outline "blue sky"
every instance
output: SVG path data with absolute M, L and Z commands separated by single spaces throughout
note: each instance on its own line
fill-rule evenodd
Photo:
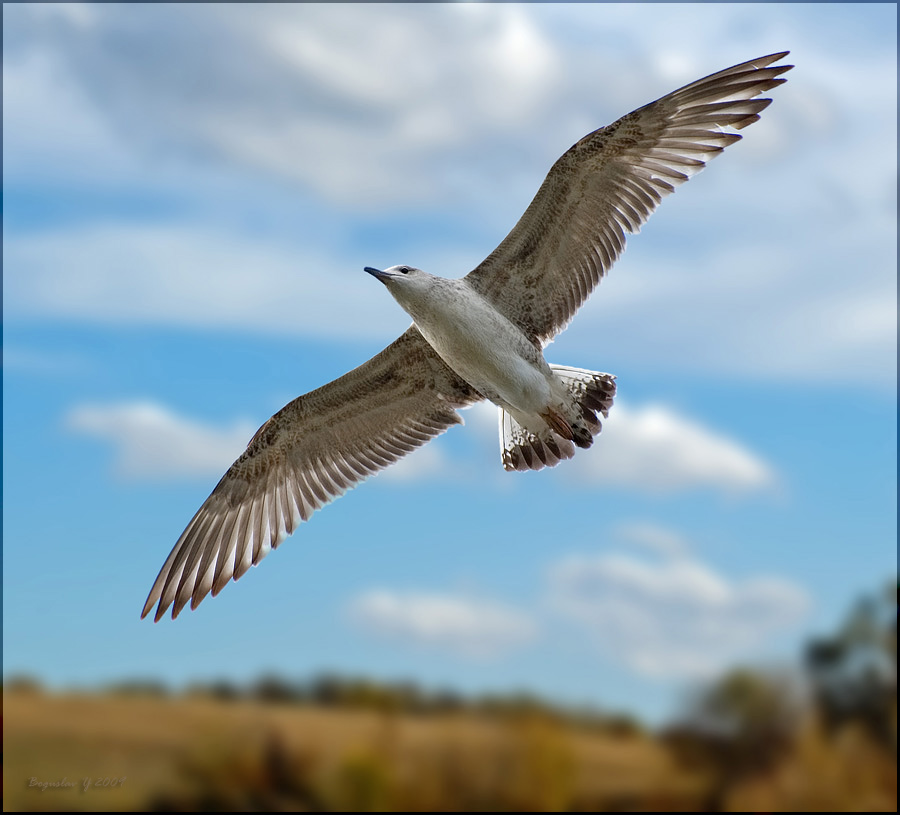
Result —
M 439 5 L 6 5 L 4 21 L 4 672 L 30 672 L 55 685 L 92 684 L 128 677 L 251 679 L 265 669 L 302 677 L 326 669 L 470 691 L 528 689 L 557 699 L 627 709 L 656 721 L 675 709 L 685 687 L 737 663 L 789 660 L 812 633 L 832 627 L 855 598 L 896 573 L 896 8 L 893 4 Z M 494 248 L 524 210 L 553 161 L 582 135 L 694 79 L 756 56 L 788 49 L 796 67 L 744 139 L 664 203 L 546 357 L 618 375 L 618 400 L 595 447 L 549 472 L 510 475 L 501 469 L 493 407 L 473 408 L 459 427 L 322 510 L 248 575 L 174 622 L 139 621 L 139 612 L 157 571 L 183 527 L 261 422 L 287 402 L 365 361 L 405 329 L 409 319 L 362 267 L 408 263 L 448 277 L 464 275 Z

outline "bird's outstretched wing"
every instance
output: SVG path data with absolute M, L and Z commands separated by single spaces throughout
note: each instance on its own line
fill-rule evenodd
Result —
M 790 52 L 781 52 L 743 63 L 691 83 L 582 138 L 556 162 L 521 219 L 494 252 L 465 278 L 470 285 L 533 339 L 545 344 L 564 328 L 625 247 L 625 233 L 635 233 L 665 197 L 741 136 L 723 129 L 741 129 L 758 120 L 759 114 L 772 100 L 754 98 L 787 80 L 776 78 L 794 66 L 772 66 Z
M 414 326 L 379 354 L 340 378 L 289 403 L 262 426 L 189 523 L 164 564 L 143 607 L 142 619 L 158 600 L 157 622 L 173 602 L 173 619 L 189 601 L 194 609 L 210 590 L 215 596 L 232 578 L 236 580 L 291 534 L 301 521 L 363 479 L 394 462 L 462 420 L 455 410 L 483 398 L 443 362 Z

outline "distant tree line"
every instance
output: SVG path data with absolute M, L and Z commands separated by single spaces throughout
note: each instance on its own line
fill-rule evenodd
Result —
M 270 673 L 244 684 L 225 679 L 191 683 L 183 690 L 184 695 L 208 698 L 223 702 L 251 701 L 269 704 L 293 704 L 338 709 L 367 710 L 384 714 L 401 714 L 426 716 L 464 713 L 491 718 L 519 719 L 528 717 L 624 737 L 634 736 L 644 733 L 644 728 L 636 717 L 624 713 L 602 711 L 590 706 L 570 707 L 551 702 L 525 691 L 467 696 L 449 689 L 426 689 L 411 681 L 382 682 L 367 678 L 347 677 L 326 673 L 308 680 L 292 680 Z M 117 695 L 165 697 L 176 696 L 180 694 L 160 680 L 131 679 L 108 684 L 104 690 Z M 5 690 L 19 692 L 42 692 L 40 681 L 28 676 L 13 676 L 4 681 Z
M 289 680 L 275 674 L 267 674 L 246 685 L 223 680 L 194 684 L 187 689 L 187 693 L 204 695 L 223 701 L 251 700 L 266 703 L 299 704 L 330 708 L 369 710 L 381 713 L 400 713 L 416 715 L 439 715 L 465 712 L 490 717 L 510 717 L 537 716 L 552 721 L 615 732 L 620 735 L 638 734 L 643 730 L 637 719 L 626 714 L 604 712 L 588 706 L 576 708 L 562 706 L 526 692 L 487 694 L 469 697 L 449 689 L 426 689 L 411 681 L 382 682 L 367 678 L 323 674 L 310 680 Z

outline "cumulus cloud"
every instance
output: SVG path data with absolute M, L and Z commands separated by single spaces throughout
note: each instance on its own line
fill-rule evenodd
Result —
M 632 407 L 618 400 L 612 409 L 601 434 L 590 451 L 578 451 L 572 460 L 563 462 L 544 476 L 561 478 L 579 487 L 613 486 L 645 492 L 674 492 L 704 489 L 735 495 L 769 490 L 779 482 L 772 466 L 739 441 L 661 404 Z M 411 461 L 406 472 L 410 478 L 471 479 L 470 472 L 456 451 L 450 449 L 451 439 L 442 437 L 411 457 L 420 457 L 414 465 Z M 497 407 L 488 402 L 483 402 L 464 412 L 465 432 L 476 438 L 479 446 L 489 448 L 498 444 Z M 665 548 L 664 536 L 669 535 L 668 545 L 673 548 L 678 545 L 670 534 L 636 526 L 629 534 L 649 546 L 655 534 L 657 547 Z M 496 462 L 497 486 L 518 477 L 502 472 Z
M 113 405 L 85 405 L 74 408 L 67 414 L 65 424 L 70 431 L 111 442 L 115 450 L 114 467 L 120 475 L 130 478 L 164 478 L 218 475 L 224 472 L 245 448 L 256 429 L 251 423 L 237 422 L 226 428 L 212 428 L 176 414 L 164 407 L 152 402 L 132 402 Z
M 635 407 L 617 401 L 604 424 L 604 429 L 589 451 L 578 451 L 572 460 L 563 462 L 543 477 L 560 478 L 577 487 L 591 489 L 608 486 L 643 492 L 679 492 L 705 489 L 733 496 L 769 490 L 778 485 L 778 477 L 773 467 L 741 442 L 661 404 L 651 404 Z M 510 486 L 518 476 L 503 472 L 493 456 L 494 446 L 498 444 L 497 409 L 492 403 L 483 402 L 464 412 L 466 428 L 434 441 L 386 471 L 386 477 L 402 480 L 471 480 L 471 469 L 463 455 L 477 455 L 468 443 L 464 452 L 458 450 L 461 432 L 468 433 L 479 447 L 478 457 L 493 470 L 483 474 L 488 479 L 493 473 L 495 486 Z M 638 543 L 651 547 L 677 549 L 678 543 L 671 533 L 636 524 L 622 533 Z
M 173 7 L 165 14 L 151 7 L 89 9 L 89 15 L 22 10 L 10 11 L 8 23 L 22 33 L 5 55 L 17 72 L 10 77 L 19 88 L 31 83 L 52 96 L 68 84 L 88 90 L 78 121 L 89 121 L 140 148 L 191 161 L 200 155 L 307 184 L 325 198 L 355 208 L 414 200 L 433 200 L 452 183 L 453 168 L 444 167 L 434 184 L 397 184 L 398 162 L 413 162 L 405 177 L 413 178 L 430 166 L 435 149 L 474 143 L 517 127 L 523 118 L 533 117 L 553 94 L 557 55 L 529 14 L 514 6 L 461 7 L 451 4 L 427 8 L 359 7 L 351 20 L 338 8 L 323 5 L 202 8 Z M 14 118 L 36 112 L 23 94 L 8 113 Z M 78 147 L 96 157 L 87 138 Z M 368 175 L 361 185 L 358 168 L 365 167 Z M 465 59 L 459 59 L 457 48 L 465 48 Z
M 568 477 L 575 476 L 580 483 L 607 484 L 653 491 L 671 491 L 700 488 L 710 488 L 732 493 L 750 492 L 771 487 L 775 482 L 774 472 L 768 464 L 740 443 L 664 406 L 650 404 L 635 409 L 617 402 L 611 411 L 602 433 L 591 450 L 575 457 L 563 474 Z
M 250 422 L 237 420 L 222 428 L 183 416 L 156 402 L 144 401 L 115 404 L 77 406 L 68 411 L 64 419 L 65 427 L 72 432 L 93 437 L 112 444 L 115 450 L 114 469 L 118 474 L 131 478 L 176 478 L 222 474 L 243 451 L 257 428 Z M 389 467 L 382 473 L 382 479 L 403 484 L 465 477 L 464 469 L 433 440 Z M 53 359 L 45 360 L 43 356 L 23 355 L 15 353 L 15 366 L 56 372 L 59 368 Z
M 555 473 L 582 486 L 607 485 L 642 491 L 677 491 L 705 488 L 734 494 L 766 489 L 776 482 L 771 467 L 740 444 L 659 406 L 628 410 L 616 405 L 595 449 L 578 453 L 572 461 L 563 462 Z M 69 429 L 114 443 L 117 471 L 131 477 L 158 477 L 211 474 L 224 471 L 244 448 L 257 427 L 245 421 L 236 421 L 226 428 L 213 427 L 172 412 L 168 407 L 152 402 L 75 407 L 65 418 Z M 476 455 L 495 470 L 483 473 L 485 483 L 504 486 L 516 476 L 502 472 L 492 450 L 473 450 L 473 445 L 497 445 L 497 408 L 485 402 L 465 412 L 466 429 L 455 429 L 454 436 L 466 431 L 471 437 L 463 450 L 442 435 L 385 470 L 383 479 L 400 483 L 471 480 L 471 468 L 464 456 Z M 646 530 L 634 533 L 648 543 L 653 534 Z M 657 546 L 665 546 L 657 534 Z
M 533 644 L 545 629 L 554 628 L 556 636 L 582 643 L 639 675 L 662 681 L 711 678 L 738 661 L 758 657 L 776 637 L 796 627 L 809 611 L 810 599 L 802 587 L 783 577 L 764 575 L 735 578 L 722 573 L 693 553 L 686 538 L 668 529 L 642 521 L 621 524 L 616 532 L 620 540 L 646 548 L 643 556 L 623 551 L 565 557 L 547 566 L 544 598 L 535 597 L 526 612 L 487 598 L 440 592 L 375 589 L 360 594 L 347 605 L 349 620 L 364 632 L 405 645 L 423 646 L 467 659 L 507 655 Z
M 501 656 L 530 644 L 537 637 L 537 625 L 529 615 L 495 601 L 450 594 L 419 592 L 401 592 L 382 589 L 368 591 L 356 598 L 349 606 L 350 616 L 354 623 L 367 632 L 403 643 L 429 647 L 463 657 L 483 659 Z
M 738 659 L 750 656 L 769 638 L 799 623 L 809 606 L 808 596 L 799 586 L 780 577 L 763 576 L 732 580 L 686 552 L 663 554 L 647 561 L 628 554 L 611 553 L 594 556 L 572 556 L 561 561 L 548 570 L 549 600 L 555 612 L 582 627 L 605 654 L 624 663 L 637 673 L 662 679 L 711 677 Z

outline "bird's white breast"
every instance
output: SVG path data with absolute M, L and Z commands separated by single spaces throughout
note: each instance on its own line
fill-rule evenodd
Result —
M 401 303 L 411 315 L 425 338 L 450 367 L 480 392 L 497 403 L 530 413 L 537 413 L 544 409 L 550 398 L 551 372 L 540 350 L 510 321 L 462 280 L 446 280 L 435 277 L 435 282 L 425 295 L 410 303 Z

